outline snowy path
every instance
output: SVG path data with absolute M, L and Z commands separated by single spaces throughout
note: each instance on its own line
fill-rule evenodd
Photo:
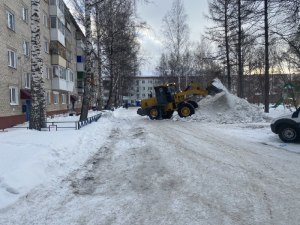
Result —
M 233 136 L 226 130 L 197 122 L 187 122 L 167 120 L 163 121 L 151 121 L 143 117 L 137 117 L 130 108 L 125 114 L 116 112 L 111 121 L 114 125 L 109 137 L 94 155 L 82 166 L 63 179 L 37 187 L 9 208 L 0 209 L 0 224 L 31 224 L 51 224 L 130 225 L 160 225 L 237 224 L 285 224 L 294 225 L 299 224 L 300 218 L 299 210 L 300 206 L 300 155 L 262 144 L 243 140 L 237 136 Z

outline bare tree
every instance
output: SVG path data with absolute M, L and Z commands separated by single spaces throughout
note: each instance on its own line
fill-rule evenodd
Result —
M 40 32 L 40 0 L 31 0 L 32 11 L 31 18 L 31 72 L 32 76 L 31 93 L 31 106 L 30 113 L 29 128 L 32 129 L 41 130 L 41 128 L 45 127 L 46 117 L 46 104 L 45 97 L 44 82 L 42 76 L 43 61 L 41 55 Z
M 232 30 L 234 30 L 235 21 L 234 20 L 234 15 L 236 10 L 235 5 L 235 0 L 212 0 L 209 4 L 209 11 L 210 15 L 208 17 L 215 25 L 209 28 L 208 33 L 209 39 L 217 43 L 220 50 L 219 55 L 222 60 L 223 57 L 226 65 L 227 83 L 227 87 L 230 92 L 231 90 L 232 83 L 231 72 L 231 60 L 230 53 L 231 51 L 230 44 L 232 41 Z
M 163 20 L 163 32 L 165 39 L 165 45 L 168 50 L 169 57 L 171 70 L 174 76 L 178 77 L 178 87 L 181 88 L 181 78 L 185 76 L 182 74 L 183 60 L 184 55 L 187 53 L 189 46 L 189 28 L 187 24 L 187 17 L 182 0 L 174 0 L 172 6 L 171 10 L 167 13 Z
M 106 79 L 108 91 L 108 98 L 105 104 L 104 108 L 111 108 L 112 105 L 119 105 L 122 101 L 122 96 L 129 92 L 125 89 L 128 89 L 131 77 L 135 76 L 138 72 L 139 61 L 138 57 L 139 45 L 137 41 L 137 34 L 136 29 L 139 25 L 134 20 L 135 13 L 134 10 L 134 2 L 131 0 L 105 0 L 98 9 L 97 26 L 99 26 L 99 33 L 101 33 L 99 40 L 102 50 L 101 51 L 102 65 L 103 77 Z

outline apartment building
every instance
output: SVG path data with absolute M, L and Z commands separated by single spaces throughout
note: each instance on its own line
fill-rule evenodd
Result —
M 80 108 L 81 99 L 78 94 L 77 87 L 77 62 L 78 42 L 83 43 L 84 36 L 79 27 L 66 6 L 62 0 L 40 0 L 41 7 L 40 22 L 41 34 L 40 38 L 41 44 L 41 53 L 43 60 L 43 78 L 46 95 L 47 111 L 48 115 L 56 114 L 66 112 L 71 109 Z M 2 18 L 0 18 L 0 50 L 2 55 L 0 58 L 0 129 L 6 128 L 29 119 L 30 108 L 31 62 L 30 54 L 31 36 L 30 18 L 31 12 L 31 0 L 0 0 L 0 9 Z M 79 49 L 85 47 L 81 45 Z
M 161 77 L 153 76 L 140 76 L 142 77 L 138 77 L 134 78 L 133 82 L 131 88 L 130 86 L 129 96 L 127 96 L 123 97 L 123 101 L 124 101 L 131 104 L 132 105 L 138 105 L 141 99 L 148 98 L 152 93 L 152 96 L 155 96 L 154 86 L 157 86 L 163 83 L 162 79 Z

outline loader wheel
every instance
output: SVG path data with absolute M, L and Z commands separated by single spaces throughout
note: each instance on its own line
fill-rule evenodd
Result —
M 195 110 L 192 104 L 188 103 L 184 103 L 180 104 L 180 105 L 178 109 L 178 115 L 181 117 L 186 117 L 190 116 L 195 113 Z
M 195 109 L 199 107 L 198 106 L 197 102 L 190 100 L 187 102 L 190 103 Z
M 148 115 L 151 120 L 158 119 L 159 117 L 159 111 L 158 107 L 154 107 L 156 106 L 152 107 L 149 109 L 149 114 Z

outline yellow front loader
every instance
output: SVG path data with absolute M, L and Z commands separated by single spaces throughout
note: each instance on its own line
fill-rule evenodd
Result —
M 186 117 L 190 116 L 195 113 L 195 109 L 199 105 L 191 98 L 194 96 L 205 96 L 218 93 L 222 91 L 216 87 L 211 84 L 205 89 L 201 88 L 199 84 L 191 82 L 184 91 L 176 91 L 176 83 L 170 83 L 154 87 L 155 91 L 155 97 L 148 98 L 141 101 L 141 107 L 136 111 L 139 115 L 143 116 L 147 115 L 151 119 L 170 119 L 175 111 L 177 111 L 180 117 Z

